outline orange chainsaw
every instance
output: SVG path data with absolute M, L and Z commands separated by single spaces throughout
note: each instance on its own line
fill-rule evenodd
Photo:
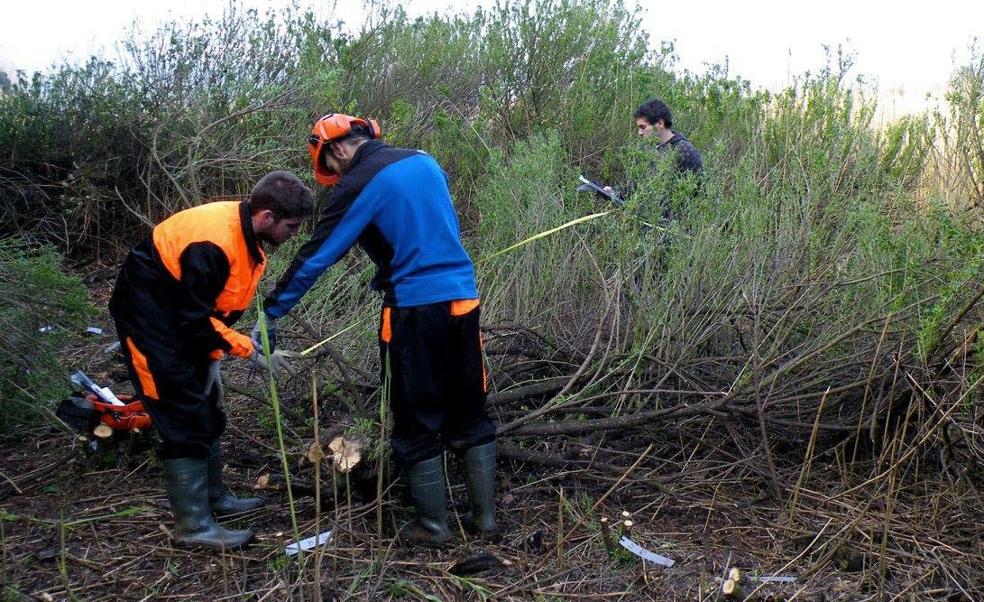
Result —
M 118 397 L 107 388 L 98 386 L 80 370 L 70 376 L 70 381 L 84 391 L 70 396 L 62 402 L 56 412 L 57 416 L 72 428 L 82 432 L 90 432 L 101 424 L 114 430 L 136 431 L 149 428 L 152 424 L 151 418 L 143 406 L 142 400 L 134 400 L 129 396 Z

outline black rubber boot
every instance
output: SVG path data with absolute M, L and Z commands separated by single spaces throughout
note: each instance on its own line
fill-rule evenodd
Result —
M 164 460 L 164 484 L 175 521 L 174 539 L 179 543 L 189 545 L 197 545 L 218 550 L 240 548 L 253 538 L 252 531 L 227 529 L 218 525 L 213 519 L 208 498 L 208 463 L 206 459 L 186 458 Z
M 448 528 L 443 459 L 443 455 L 417 463 L 409 468 L 407 475 L 410 494 L 416 508 L 416 520 L 401 531 L 401 537 L 406 543 L 428 547 L 442 547 L 450 538 L 450 532 Z
M 496 447 L 494 441 L 464 450 L 462 457 L 465 480 L 472 512 L 462 518 L 462 524 L 468 531 L 484 540 L 491 541 L 498 540 L 495 517 L 495 489 Z
M 208 460 L 208 495 L 211 511 L 217 515 L 224 515 L 240 513 L 251 511 L 261 507 L 265 500 L 261 497 L 238 498 L 224 484 L 222 476 L 223 469 L 219 442 L 215 441 L 210 449 L 211 454 Z

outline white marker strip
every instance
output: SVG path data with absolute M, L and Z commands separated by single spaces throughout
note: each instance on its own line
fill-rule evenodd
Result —
M 797 580 L 795 576 L 765 576 L 757 578 L 757 581 L 764 583 L 793 583 Z
M 618 542 L 621 546 L 637 556 L 647 561 L 669 568 L 675 565 L 674 560 L 649 551 L 641 547 L 629 539 L 628 537 L 622 536 Z
M 325 544 L 331 539 L 332 531 L 330 530 L 322 533 L 316 536 L 313 536 L 300 541 L 299 543 L 292 543 L 285 546 L 284 551 L 287 556 L 291 556 L 296 555 L 300 550 L 308 551 L 316 546 Z

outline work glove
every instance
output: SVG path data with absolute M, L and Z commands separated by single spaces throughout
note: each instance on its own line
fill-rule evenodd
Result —
M 270 350 L 272 352 L 276 349 L 277 335 L 277 319 L 267 315 L 265 318 Z M 255 350 L 262 351 L 261 319 L 258 319 L 251 332 L 250 336 Z
M 254 368 L 261 368 L 271 372 L 275 378 L 279 377 L 284 371 L 293 377 L 296 372 L 288 359 L 294 355 L 290 352 L 279 350 L 273 351 L 268 358 L 261 350 L 256 350 L 250 358 Z
M 204 393 L 207 398 L 210 394 L 214 386 L 217 388 L 217 403 L 221 405 L 224 401 L 224 387 L 221 375 L 221 359 L 216 359 L 211 361 L 205 383 Z

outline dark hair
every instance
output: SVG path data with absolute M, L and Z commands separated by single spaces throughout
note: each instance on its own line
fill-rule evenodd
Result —
M 269 209 L 274 215 L 276 219 L 284 219 L 305 218 L 313 213 L 314 205 L 314 198 L 309 188 L 295 175 L 287 171 L 279 170 L 268 173 L 255 184 L 249 196 L 250 215 Z
M 666 128 L 672 128 L 672 123 L 671 112 L 667 105 L 659 99 L 654 98 L 646 101 L 639 106 L 635 112 L 634 118 L 645 118 L 650 125 L 655 125 L 660 120 L 662 120 Z
M 367 127 L 360 124 L 351 124 L 349 133 L 342 137 L 331 140 L 330 143 L 323 145 L 318 160 L 325 164 L 325 154 L 329 152 L 332 144 L 341 143 L 352 144 L 366 141 L 372 138 L 371 131 Z
M 352 143 L 370 139 L 372 136 L 369 128 L 361 124 L 357 124 L 353 123 L 350 127 L 350 132 L 343 137 L 332 141 L 333 142 L 345 142 Z

